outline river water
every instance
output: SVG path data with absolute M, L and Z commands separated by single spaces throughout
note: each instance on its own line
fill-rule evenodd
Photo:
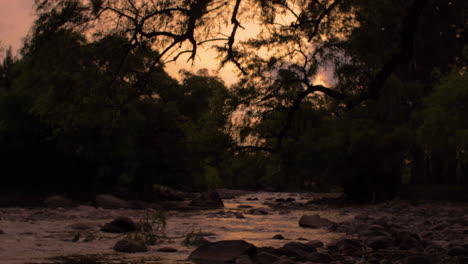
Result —
M 116 216 L 125 215 L 137 220 L 143 215 L 143 210 L 117 209 L 113 210 L 84 206 L 68 209 L 50 209 L 0 208 L 0 228 L 6 233 L 0 236 L 0 263 L 51 263 L 50 258 L 65 256 L 74 256 L 91 255 L 96 256 L 100 259 L 106 259 L 106 263 L 127 263 L 138 261 L 145 263 L 191 263 L 186 261 L 187 257 L 195 249 L 181 245 L 182 237 L 192 231 L 201 231 L 213 234 L 205 238 L 212 241 L 239 239 L 245 240 L 259 247 L 267 246 L 278 247 L 291 241 L 320 240 L 326 244 L 340 238 L 343 234 L 333 233 L 323 229 L 312 229 L 299 227 L 298 222 L 301 216 L 307 214 L 317 214 L 336 222 L 346 221 L 352 219 L 354 215 L 331 209 L 320 211 L 288 210 L 289 209 L 273 210 L 263 203 L 280 198 L 294 198 L 298 202 L 305 202 L 313 198 L 314 194 L 260 192 L 223 200 L 226 208 L 214 210 L 184 211 L 166 211 L 166 218 L 167 222 L 166 233 L 167 237 L 177 237 L 159 245 L 151 246 L 149 251 L 144 253 L 130 254 L 114 252 L 111 248 L 122 236 L 100 232 L 98 227 L 110 221 Z M 81 233 L 78 241 L 72 242 L 77 232 L 70 229 L 70 224 L 85 223 L 92 225 L 95 229 Z M 263 208 L 268 211 L 268 215 L 254 215 L 246 213 L 249 206 L 253 208 Z M 166 246 L 176 248 L 177 252 L 171 253 L 157 252 L 158 248 Z M 241 212 L 246 217 L 240 220 L 232 214 L 227 212 Z M 285 240 L 271 239 L 275 234 L 283 235 Z M 87 242 L 84 238 L 91 235 L 93 239 Z M 258 200 L 248 200 L 248 198 L 257 198 Z

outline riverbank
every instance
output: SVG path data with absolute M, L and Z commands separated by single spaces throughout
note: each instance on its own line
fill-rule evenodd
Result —
M 468 206 L 464 203 L 411 203 L 403 201 L 394 201 L 373 205 L 350 205 L 342 202 L 334 195 L 306 193 L 284 193 L 262 192 L 258 193 L 242 193 L 238 196 L 225 196 L 223 208 L 206 210 L 189 210 L 187 201 L 171 202 L 177 210 L 165 210 L 166 223 L 165 236 L 174 238 L 148 248 L 147 252 L 129 254 L 115 251 L 111 248 L 126 235 L 102 232 L 100 227 L 120 216 L 126 216 L 139 223 L 147 209 L 108 209 L 87 205 L 58 208 L 0 208 L 0 229 L 4 232 L 0 236 L 0 263 L 75 263 L 87 264 L 104 263 L 188 263 L 187 258 L 196 248 L 181 245 L 187 234 L 201 231 L 209 242 L 232 240 L 244 240 L 254 245 L 259 251 L 278 255 L 279 260 L 291 263 L 311 263 L 310 254 L 298 257 L 276 250 L 291 242 L 303 244 L 320 241 L 323 245 L 315 244 L 315 257 L 322 257 L 322 263 L 465 263 L 468 243 Z M 316 214 L 337 224 L 326 228 L 302 228 L 298 223 L 302 216 Z M 412 258 L 418 258 L 431 262 L 408 262 Z M 172 248 L 174 252 L 161 252 L 160 248 Z M 252 261 L 258 261 L 253 256 Z

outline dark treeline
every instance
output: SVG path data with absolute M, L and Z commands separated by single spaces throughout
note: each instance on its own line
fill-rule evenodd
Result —
M 255 1 L 251 5 L 261 10 L 258 22 L 269 33 L 243 43 L 243 49 L 233 49 L 234 36 L 241 17 L 234 8 L 231 21 L 235 29 L 225 45 L 217 48 L 227 54 L 223 63 L 234 63 L 243 74 L 239 82 L 228 89 L 219 78 L 204 71 L 182 74 L 182 81 L 175 80 L 166 73 L 162 59 L 167 52 L 156 37 L 173 37 L 175 45 L 186 40 L 193 44 L 192 55 L 197 50 L 190 22 L 210 13 L 210 1 L 181 1 L 192 11 L 204 4 L 202 13 L 187 12 L 187 32 L 177 37 L 160 31 L 144 32 L 143 23 L 125 13 L 125 5 L 114 6 L 106 1 L 56 1 L 37 1 L 38 17 L 18 57 L 7 51 L 0 67 L 0 156 L 4 190 L 65 192 L 69 191 L 94 192 L 124 187 L 134 191 L 150 191 L 154 185 L 167 185 L 185 189 L 212 189 L 220 187 L 258 189 L 269 187 L 283 189 L 331 190 L 338 186 L 351 198 L 366 200 L 387 199 L 399 194 L 402 185 L 433 185 L 468 186 L 468 78 L 466 70 L 467 4 L 463 1 L 383 1 L 306 1 L 295 21 L 278 31 L 275 16 L 291 10 L 299 1 Z M 123 29 L 105 30 L 90 37 L 87 25 L 112 10 L 117 19 L 128 19 L 132 22 Z M 333 87 L 311 84 L 314 77 L 323 68 L 333 73 Z M 157 12 L 147 17 L 166 16 L 156 22 L 171 24 L 172 11 Z M 266 58 L 253 51 L 266 47 L 274 52 Z M 143 14 L 148 14 L 147 6 L 140 6 Z M 303 43 L 313 43 L 313 49 Z

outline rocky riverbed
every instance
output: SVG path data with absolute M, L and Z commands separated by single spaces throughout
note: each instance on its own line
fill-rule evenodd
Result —
M 438 203 L 411 203 L 399 200 L 373 205 L 351 205 L 341 202 L 334 195 L 262 192 L 258 193 L 222 195 L 224 204 L 223 208 L 201 210 L 189 205 L 189 200 L 162 205 L 145 205 L 143 209 L 120 208 L 102 208 L 99 204 L 58 207 L 61 201 L 47 201 L 55 208 L 0 208 L 0 263 L 84 263 L 88 264 L 105 263 L 192 263 L 187 259 L 198 246 L 182 245 L 188 234 L 197 234 L 203 237 L 213 247 L 205 251 L 201 245 L 196 256 L 190 259 L 198 263 L 232 263 L 241 264 L 258 263 L 262 264 L 275 263 L 404 263 L 408 264 L 431 263 L 468 263 L 468 204 Z M 104 232 L 104 226 L 121 217 L 133 220 L 137 226 L 148 213 L 157 212 L 161 207 L 165 207 L 165 238 L 159 244 L 147 246 L 145 252 L 129 253 L 116 251 L 116 244 L 133 233 L 122 233 Z M 219 260 L 215 258 L 227 255 L 228 259 Z M 148 211 L 146 207 L 155 207 Z M 137 207 L 127 205 L 123 207 Z

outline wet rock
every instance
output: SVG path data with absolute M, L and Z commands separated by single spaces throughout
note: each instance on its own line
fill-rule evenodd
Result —
M 101 194 L 96 196 L 96 206 L 104 208 L 112 209 L 115 208 L 129 208 L 130 206 L 128 202 L 109 194 Z
M 238 208 L 251 208 L 254 206 L 248 205 L 239 205 Z
M 168 252 L 170 253 L 179 251 L 177 249 L 170 247 L 161 247 L 163 248 L 158 248 L 157 251 L 160 252 Z
M 272 239 L 276 239 L 280 240 L 284 239 L 284 236 L 280 234 L 277 234 L 273 236 Z
M 77 223 L 73 224 L 69 226 L 71 229 L 78 230 L 91 230 L 96 228 L 97 227 L 93 224 L 89 223 Z
M 101 231 L 105 232 L 114 233 L 123 233 L 130 232 L 134 231 L 138 229 L 138 225 L 131 219 L 127 217 L 122 216 L 116 218 L 112 221 L 110 223 L 106 223 L 101 229 Z
M 459 256 L 466 255 L 468 253 L 466 249 L 463 247 L 459 246 L 455 246 L 448 249 L 447 254 L 451 256 Z
M 247 214 L 258 215 L 268 215 L 269 213 L 269 209 L 267 208 L 253 208 L 251 209 L 250 209 L 246 212 Z
M 199 236 L 204 236 L 202 237 L 207 236 L 217 236 L 217 234 L 212 232 L 199 232 L 195 234 L 195 235 Z
M 201 246 L 191 253 L 189 257 L 190 260 L 197 264 L 209 264 L 207 263 L 217 264 L 234 263 L 236 259 L 240 256 L 244 255 L 253 256 L 257 254 L 257 248 L 253 245 L 245 241 L 241 240 L 227 240 L 206 244 Z
M 293 198 L 286 198 L 286 200 L 284 201 L 289 202 L 293 202 L 297 200 Z
M 62 207 L 70 207 L 74 206 L 73 202 L 66 198 L 67 197 L 56 195 L 58 196 L 51 196 L 47 197 L 44 201 L 44 206 L 53 208 Z
M 420 256 L 414 255 L 416 256 L 410 256 L 406 258 L 405 259 L 404 264 L 430 264 L 432 263 L 428 257 L 426 256 Z
M 367 245 L 373 249 L 375 250 L 384 249 L 390 247 L 392 244 L 392 240 L 385 236 L 378 236 L 372 238 L 367 241 Z
M 278 260 L 279 260 L 279 257 L 273 254 L 266 252 L 260 252 L 257 256 L 257 260 L 258 264 L 269 264 L 273 263 Z
M 299 222 L 299 226 L 303 227 L 312 228 L 330 228 L 335 225 L 335 223 L 325 218 L 322 218 L 318 215 L 305 215 L 300 218 Z
M 305 243 L 313 247 L 318 248 L 323 247 L 324 245 L 324 243 L 322 241 L 318 240 L 310 240 L 312 241 L 307 241 L 309 242 Z
M 256 201 L 260 200 L 256 197 L 249 197 L 245 199 L 248 201 Z
M 242 255 L 237 258 L 236 257 L 235 264 L 251 264 L 253 263 L 250 257 L 251 256 L 246 255 Z
M 132 253 L 143 252 L 147 252 L 148 250 L 147 246 L 142 242 L 129 239 L 124 239 L 119 241 L 114 245 L 113 249 L 116 251 L 121 252 Z
M 315 252 L 308 254 L 306 258 L 309 261 L 320 263 L 330 263 L 332 259 L 331 258 L 329 255 L 322 253 Z
M 236 212 L 235 215 L 236 218 L 239 219 L 245 219 L 245 217 L 242 213 L 238 212 Z
M 220 208 L 224 207 L 223 201 L 221 199 L 220 195 L 216 192 L 212 192 L 210 193 L 204 193 L 200 194 L 197 198 L 193 199 L 189 205 L 192 206 L 196 207 L 215 208 Z
M 0 231 L 0 235 L 5 234 L 5 233 L 1 228 Z

